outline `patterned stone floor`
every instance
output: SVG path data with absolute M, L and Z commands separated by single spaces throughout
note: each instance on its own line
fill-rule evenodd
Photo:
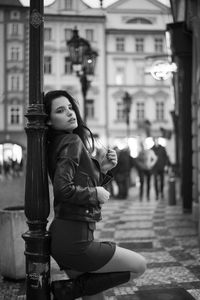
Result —
M 111 199 L 107 205 L 103 208 L 103 221 L 98 224 L 96 233 L 96 237 L 102 240 L 113 240 L 119 245 L 129 249 L 132 249 L 142 254 L 147 259 L 147 270 L 141 277 L 131 282 L 109 290 L 105 292 L 106 300 L 195 300 L 200 300 L 200 258 L 197 229 L 195 223 L 193 222 L 191 214 L 183 214 L 181 202 L 179 200 L 175 206 L 168 206 L 167 192 L 165 198 L 156 201 L 152 195 L 150 202 L 144 199 L 141 203 L 137 195 L 137 188 L 131 188 L 128 200 L 117 200 Z M 6 281 L 1 278 L 0 283 L 0 300 L 14 299 L 19 300 L 25 299 L 24 294 L 24 283 L 15 283 Z M 54 261 L 52 264 L 53 271 L 53 275 L 56 274 L 56 267 Z
M 101 239 L 108 238 L 117 242 L 117 244 L 140 253 L 147 259 L 147 270 L 141 277 L 132 282 L 113 289 L 106 292 L 107 299 L 112 300 L 116 299 L 149 300 L 163 300 L 170 299 L 179 300 L 200 299 L 200 269 L 199 262 L 200 258 L 198 242 L 197 229 L 190 214 L 183 214 L 181 203 L 177 202 L 175 206 L 169 206 L 167 199 L 146 201 L 140 202 L 136 196 L 130 195 L 129 200 L 125 201 L 112 201 L 103 209 L 104 221 L 99 227 L 97 233 L 97 237 Z

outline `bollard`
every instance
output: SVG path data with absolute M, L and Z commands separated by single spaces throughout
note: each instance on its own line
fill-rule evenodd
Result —
M 176 181 L 175 183 L 175 178 L 174 174 L 171 174 L 168 181 L 168 204 L 171 205 L 176 205 L 176 190 L 175 185 Z
M 14 280 L 25 279 L 25 267 L 24 246 L 24 242 L 21 236 L 23 232 L 27 230 L 26 218 L 24 212 L 24 207 L 18 206 L 14 206 L 12 207 L 8 207 L 0 210 L 0 241 L 1 239 L 0 248 L 0 274 L 5 278 Z

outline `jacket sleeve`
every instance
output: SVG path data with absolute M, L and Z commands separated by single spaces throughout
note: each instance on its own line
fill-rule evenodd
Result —
M 81 140 L 78 136 L 73 134 L 69 134 L 65 139 L 62 144 L 62 149 L 58 155 L 55 173 L 53 182 L 54 196 L 57 201 L 66 202 L 70 203 L 74 205 L 82 206 L 90 204 L 93 205 L 97 205 L 99 202 L 97 198 L 97 192 L 95 187 L 75 185 L 74 180 L 75 175 L 77 170 L 79 166 L 81 152 L 83 145 Z

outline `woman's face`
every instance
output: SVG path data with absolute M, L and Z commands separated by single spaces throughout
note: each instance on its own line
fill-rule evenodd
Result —
M 77 119 L 76 116 L 75 112 L 72 107 L 72 105 L 69 100 L 66 97 L 62 96 L 61 97 L 55 98 L 52 102 L 50 117 L 49 123 L 48 124 L 52 126 L 52 128 L 59 130 L 65 130 L 71 132 L 78 127 Z

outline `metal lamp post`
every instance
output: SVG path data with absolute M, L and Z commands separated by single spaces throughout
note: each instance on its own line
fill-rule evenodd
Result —
M 43 108 L 43 49 L 44 13 L 44 4 L 43 0 L 30 0 L 30 6 L 29 43 L 30 47 L 29 62 L 29 104 L 26 115 L 28 121 L 25 129 L 27 136 L 27 157 L 26 174 L 25 197 L 25 214 L 27 218 L 28 231 L 22 235 L 25 242 L 26 270 L 26 300 L 50 300 L 50 236 L 46 229 L 47 221 L 50 211 L 48 181 L 45 152 L 46 138 L 47 128 L 45 124 L 46 115 Z M 22 5 L 29 6 L 29 1 L 22 0 Z M 53 4 L 53 0 L 47 0 L 47 5 Z
M 130 112 L 132 101 L 132 99 L 129 93 L 127 92 L 126 91 L 123 98 L 124 110 L 126 119 L 127 129 L 127 138 L 129 138 L 130 134 Z
M 95 66 L 96 62 L 97 52 L 93 50 L 92 49 L 89 43 L 86 39 L 79 37 L 77 28 L 76 27 L 73 31 L 73 35 L 72 37 L 67 43 L 68 48 L 70 57 L 73 67 L 77 74 L 77 75 L 80 79 L 82 94 L 83 98 L 84 114 L 84 121 L 86 122 L 87 115 L 86 110 L 86 98 L 88 90 L 90 86 L 90 80 L 88 79 L 88 75 L 93 75 L 94 73 Z

